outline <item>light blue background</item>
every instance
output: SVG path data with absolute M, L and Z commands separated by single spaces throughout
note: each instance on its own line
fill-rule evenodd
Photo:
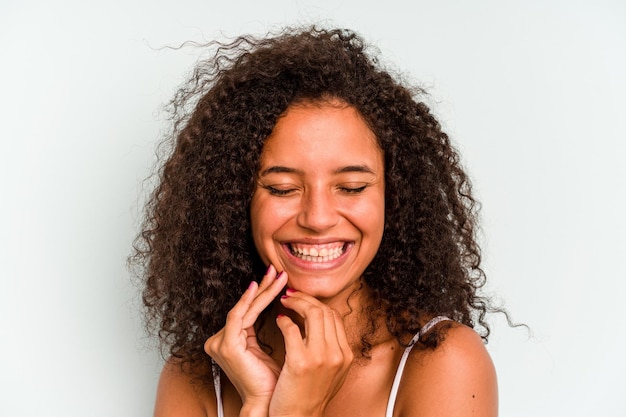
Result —
M 493 318 L 494 334 L 488 346 L 499 372 L 502 416 L 626 416 L 624 383 L 626 334 L 625 289 L 626 116 L 626 3 L 619 1 L 402 1 L 324 0 L 223 2 L 203 1 L 3 1 L 0 9 L 0 416 L 138 416 L 151 415 L 160 361 L 142 331 L 137 290 L 131 283 L 124 264 L 135 231 L 157 140 L 168 127 L 161 109 L 197 59 L 197 49 L 169 50 L 161 47 L 251 32 L 260 34 L 288 23 L 324 22 L 355 29 L 380 48 L 385 61 L 404 71 L 407 79 L 424 84 L 432 93 L 428 101 L 461 151 L 483 205 L 485 266 L 490 282 L 488 291 L 497 293 L 517 320 L 530 324 L 534 336 L 506 327 L 501 318 Z

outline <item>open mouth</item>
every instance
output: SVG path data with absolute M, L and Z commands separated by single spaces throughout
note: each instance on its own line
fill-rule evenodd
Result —
M 336 242 L 336 243 L 317 245 L 310 245 L 295 243 L 289 244 L 289 248 L 292 255 L 305 261 L 314 262 L 327 262 L 339 258 L 345 251 L 347 243 Z

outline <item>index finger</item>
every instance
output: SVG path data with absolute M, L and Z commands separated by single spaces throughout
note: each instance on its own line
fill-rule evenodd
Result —
M 260 287 L 253 301 L 251 302 L 247 311 L 243 317 L 242 324 L 242 328 L 246 329 L 253 326 L 261 312 L 267 307 L 268 307 L 286 285 L 287 283 L 287 272 L 282 271 L 264 288 Z M 263 283 L 267 280 L 264 278 Z

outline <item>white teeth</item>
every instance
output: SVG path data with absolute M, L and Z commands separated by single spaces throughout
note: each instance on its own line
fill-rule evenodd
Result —
M 313 247 L 296 244 L 290 245 L 291 252 L 295 256 L 306 261 L 313 262 L 325 262 L 333 260 L 337 258 L 343 254 L 344 244 L 340 243 L 333 244 L 330 244 L 323 247 Z

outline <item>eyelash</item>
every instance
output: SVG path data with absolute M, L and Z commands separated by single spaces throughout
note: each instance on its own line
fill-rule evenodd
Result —
M 345 192 L 349 194 L 358 194 L 363 192 L 367 187 L 367 185 L 365 185 L 363 186 L 355 188 L 341 187 L 340 186 L 340 190 Z
M 294 191 L 294 189 L 278 189 L 274 187 L 270 186 L 263 186 L 271 195 L 280 196 L 285 196 Z
M 280 189 L 270 186 L 263 186 L 271 195 L 280 196 L 286 196 L 296 190 L 294 189 Z M 360 194 L 367 188 L 367 184 L 363 186 L 354 188 L 346 187 L 339 187 L 339 190 L 348 194 Z

